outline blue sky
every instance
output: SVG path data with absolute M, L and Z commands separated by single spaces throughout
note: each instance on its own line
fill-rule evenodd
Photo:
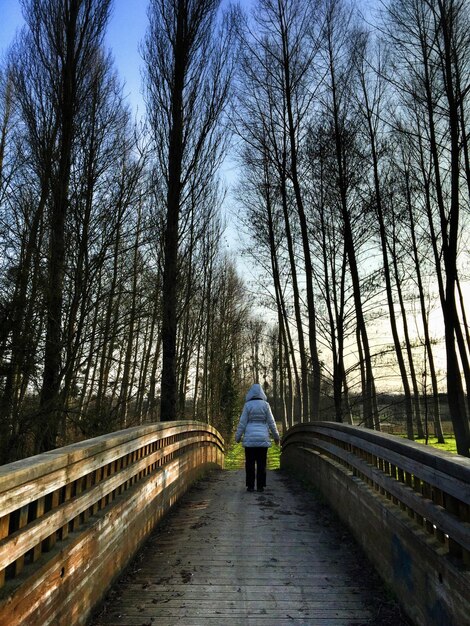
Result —
M 147 26 L 147 0 L 114 0 L 113 10 L 106 37 L 107 43 L 112 51 L 121 79 L 125 81 L 125 93 L 129 95 L 131 103 L 134 107 L 143 108 L 142 100 L 139 96 L 141 89 L 141 73 L 140 69 L 142 60 L 138 49 L 139 43 L 143 40 Z
M 142 62 L 138 47 L 144 37 L 147 25 L 147 12 L 148 0 L 114 0 L 112 12 L 106 35 L 107 46 L 112 50 L 118 72 L 125 85 L 124 93 L 128 96 L 133 109 L 139 109 L 139 113 L 143 113 L 143 101 L 141 95 L 141 66 Z M 24 22 L 22 16 L 20 0 L 0 0 L 0 55 L 3 56 L 14 37 L 16 31 Z M 251 0 L 242 0 L 241 4 L 246 6 L 250 5 Z
M 106 35 L 106 45 L 111 49 L 120 78 L 124 83 L 124 93 L 138 118 L 144 114 L 144 102 L 141 93 L 141 73 L 142 61 L 139 51 L 139 44 L 143 40 L 147 26 L 147 12 L 148 0 L 114 0 L 112 12 Z M 0 0 L 0 58 L 4 55 L 16 32 L 24 22 L 22 15 L 20 0 Z M 224 238 L 226 247 L 232 250 L 237 249 L 238 234 L 231 224 L 232 221 L 229 216 L 230 211 L 226 206 L 226 215 L 228 219 L 228 228 Z M 227 185 L 231 185 L 236 177 L 236 166 L 227 158 L 222 169 L 222 176 Z M 253 0 L 241 0 L 240 4 L 246 8 L 250 6 Z M 224 0 L 225 4 L 230 0 Z
M 139 42 L 143 39 L 147 24 L 147 17 L 146 12 L 148 0 L 114 0 L 112 13 L 106 35 L 106 44 L 112 51 L 120 77 L 125 83 L 125 94 L 129 96 L 130 102 L 134 108 L 143 108 L 142 100 L 140 96 L 141 86 L 141 77 L 140 73 L 141 59 L 138 49 Z M 20 0 L 0 0 L 0 14 L 2 18 L 0 22 L 0 53 L 3 55 L 14 37 L 16 31 L 23 23 Z

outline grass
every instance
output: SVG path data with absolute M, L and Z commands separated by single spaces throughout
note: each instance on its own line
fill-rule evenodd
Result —
M 243 469 L 245 460 L 243 444 L 232 444 L 225 455 L 225 470 L 234 470 Z M 271 470 L 279 469 L 280 465 L 280 455 L 281 447 L 273 444 L 268 450 L 267 461 L 267 468 Z
M 456 454 L 457 450 L 455 437 L 452 435 L 444 435 L 445 443 L 443 444 L 438 443 L 436 437 L 429 437 L 428 442 L 428 446 L 435 447 L 435 448 Z M 416 439 L 415 442 L 425 445 L 425 439 Z
M 233 443 L 229 448 L 225 456 L 225 469 L 232 470 L 244 469 L 244 464 L 245 460 L 244 453 L 244 449 L 241 444 Z M 455 454 L 457 453 L 455 437 L 452 435 L 444 435 L 445 439 L 445 444 L 439 444 L 436 437 L 429 437 L 428 442 L 428 446 L 447 451 Z M 267 463 L 267 468 L 271 470 L 279 469 L 280 465 L 280 457 L 281 447 L 273 444 L 268 450 Z M 425 439 L 416 439 L 415 441 L 425 446 Z

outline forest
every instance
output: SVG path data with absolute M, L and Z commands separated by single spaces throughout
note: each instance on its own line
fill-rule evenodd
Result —
M 370 11 L 348 0 L 255 0 L 247 7 L 218 0 L 149 0 L 147 30 L 140 44 L 145 115 L 136 119 L 104 37 L 113 7 L 113 0 L 21 0 L 25 24 L 10 44 L 0 64 L 0 464 L 76 441 L 150 421 L 188 419 L 207 421 L 229 436 L 238 417 L 246 389 L 255 381 L 263 384 L 282 428 L 300 421 L 333 420 L 381 430 L 389 403 L 399 405 L 403 431 L 410 440 L 430 429 L 443 441 L 442 411 L 444 406 L 461 455 L 470 455 L 470 328 L 467 320 L 470 186 L 470 7 L 466 0 L 389 0 Z M 228 220 L 242 236 L 240 254 L 256 276 L 254 282 L 223 244 Z M 220 173 L 228 157 L 236 164 L 237 180 L 227 188 Z

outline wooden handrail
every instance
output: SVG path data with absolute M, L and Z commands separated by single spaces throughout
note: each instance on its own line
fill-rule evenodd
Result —
M 349 470 L 353 476 L 360 478 L 377 492 L 383 495 L 388 501 L 407 513 L 427 534 L 438 540 L 443 550 L 466 567 L 470 566 L 470 459 L 434 449 L 430 450 L 419 444 L 394 436 L 357 427 L 329 422 L 315 422 L 296 425 L 287 432 L 283 440 L 283 451 L 292 446 L 308 448 L 328 457 Z
M 38 574 L 39 569 L 43 572 L 49 560 L 54 568 L 58 552 L 62 551 L 64 563 L 68 557 L 65 546 L 71 545 L 72 535 L 76 546 L 81 533 L 88 536 L 95 519 L 100 525 L 100 541 L 104 534 L 103 520 L 109 517 L 110 523 L 115 525 L 116 503 L 120 502 L 121 517 L 126 497 L 135 511 L 136 538 L 128 543 L 137 546 L 154 523 L 197 476 L 200 468 L 223 465 L 224 442 L 217 430 L 206 424 L 189 421 L 169 422 L 131 428 L 85 441 L 0 467 L 0 625 L 16 623 L 3 620 L 7 606 L 21 601 L 21 589 L 28 577 L 41 576 L 43 581 L 47 580 L 47 573 Z M 52 623 L 84 623 L 81 618 L 70 620 L 71 613 L 67 616 Z M 130 552 L 119 556 L 123 563 L 131 556 Z M 165 499 L 165 503 L 152 504 L 160 495 Z M 59 576 L 65 577 L 65 567 L 58 568 Z M 91 603 L 83 609 L 84 616 L 93 607 Z M 106 527 L 110 543 L 115 541 Z M 120 572 L 109 571 L 109 579 Z M 140 514 L 140 508 L 147 508 L 148 512 Z M 134 532 L 132 526 L 125 531 Z

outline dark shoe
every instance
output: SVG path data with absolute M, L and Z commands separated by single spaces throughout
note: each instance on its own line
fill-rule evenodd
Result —
M 250 487 L 248 487 L 247 490 L 249 492 L 254 492 L 254 488 Z
M 258 490 L 256 491 L 260 492 L 264 492 L 264 488 L 262 487 L 260 487 L 256 489 Z

